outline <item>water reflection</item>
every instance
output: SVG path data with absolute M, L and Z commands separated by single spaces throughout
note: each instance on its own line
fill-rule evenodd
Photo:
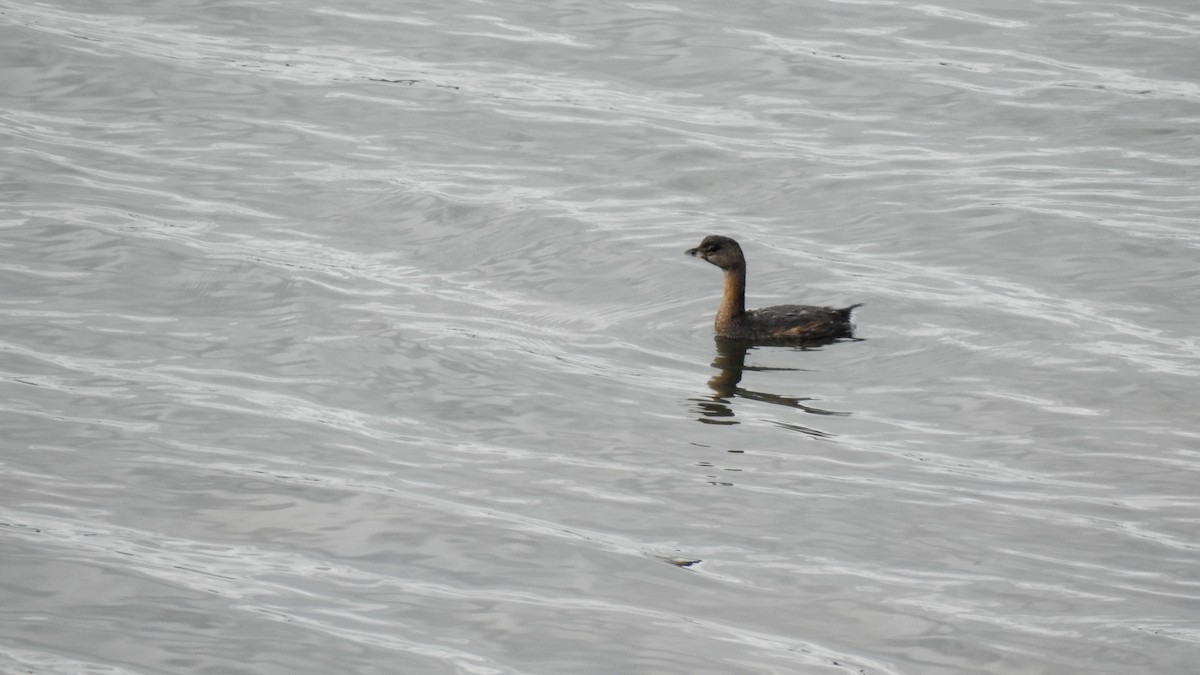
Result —
M 707 382 L 714 392 L 710 399 L 693 399 L 701 416 L 698 420 L 703 423 L 727 425 L 738 424 L 733 405 L 734 399 L 739 397 L 797 409 L 807 413 L 830 416 L 844 416 L 850 413 L 832 411 L 807 405 L 803 402 L 815 400 L 809 397 L 794 397 L 748 389 L 739 385 L 745 371 L 757 372 L 786 371 L 802 372 L 807 369 L 754 366 L 745 366 L 746 355 L 756 347 L 752 342 L 715 337 L 716 354 L 712 364 L 719 372 Z M 828 437 L 828 433 L 801 425 L 789 423 L 779 423 L 787 428 L 820 437 Z M 804 351 L 830 344 L 839 340 L 826 340 L 790 347 L 797 351 Z

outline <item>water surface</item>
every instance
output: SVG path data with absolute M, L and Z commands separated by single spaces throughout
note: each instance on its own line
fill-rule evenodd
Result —
M 1194 409 L 1200 375 L 1199 80 L 1194 67 L 1200 16 L 1188 3 L 918 3 L 833 1 L 717 3 L 336 3 L 0 2 L 2 193 L 0 212 L 0 547 L 0 671 L 48 673 L 879 673 L 1190 673 L 1200 652 L 1200 427 Z M 682 253 L 710 232 L 738 237 L 750 257 L 750 303 L 858 303 L 859 338 L 815 349 L 723 350 L 710 336 L 720 274 Z

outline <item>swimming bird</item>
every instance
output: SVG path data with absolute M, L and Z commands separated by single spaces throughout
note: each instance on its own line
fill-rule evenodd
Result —
M 839 309 L 829 307 L 805 305 L 778 305 L 749 311 L 745 309 L 746 261 L 741 247 L 734 239 L 719 235 L 708 235 L 698 247 L 685 251 L 689 255 L 700 258 L 722 269 L 724 273 L 724 291 L 714 322 L 715 334 L 720 337 L 764 343 L 799 343 L 832 339 L 852 336 L 851 312 L 862 303 Z

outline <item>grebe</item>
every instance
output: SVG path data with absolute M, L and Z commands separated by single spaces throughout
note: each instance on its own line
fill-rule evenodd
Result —
M 709 235 L 696 247 L 685 252 L 689 255 L 701 258 L 724 270 L 724 293 L 714 321 L 715 332 L 720 337 L 758 342 L 795 343 L 852 337 L 851 311 L 861 303 L 840 309 L 805 305 L 782 305 L 747 311 L 745 305 L 746 261 L 740 246 L 734 239 L 719 235 Z

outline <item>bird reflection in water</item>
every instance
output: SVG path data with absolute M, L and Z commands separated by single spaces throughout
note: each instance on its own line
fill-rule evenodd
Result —
M 831 416 L 845 416 L 849 413 L 826 410 L 803 403 L 814 399 L 807 397 L 792 397 L 747 389 L 739 386 L 745 370 L 753 372 L 786 371 L 801 372 L 805 369 L 753 366 L 747 367 L 745 363 L 747 352 L 754 347 L 753 342 L 716 337 L 716 355 L 711 365 L 720 371 L 707 382 L 713 391 L 712 399 L 694 399 L 701 415 L 698 421 L 709 424 L 729 425 L 738 424 L 733 407 L 733 399 L 738 397 L 783 406 L 816 415 Z M 830 437 L 828 433 L 801 425 L 783 422 L 775 422 L 781 426 L 817 437 Z M 798 350 L 808 350 L 837 341 L 833 339 L 793 346 Z

